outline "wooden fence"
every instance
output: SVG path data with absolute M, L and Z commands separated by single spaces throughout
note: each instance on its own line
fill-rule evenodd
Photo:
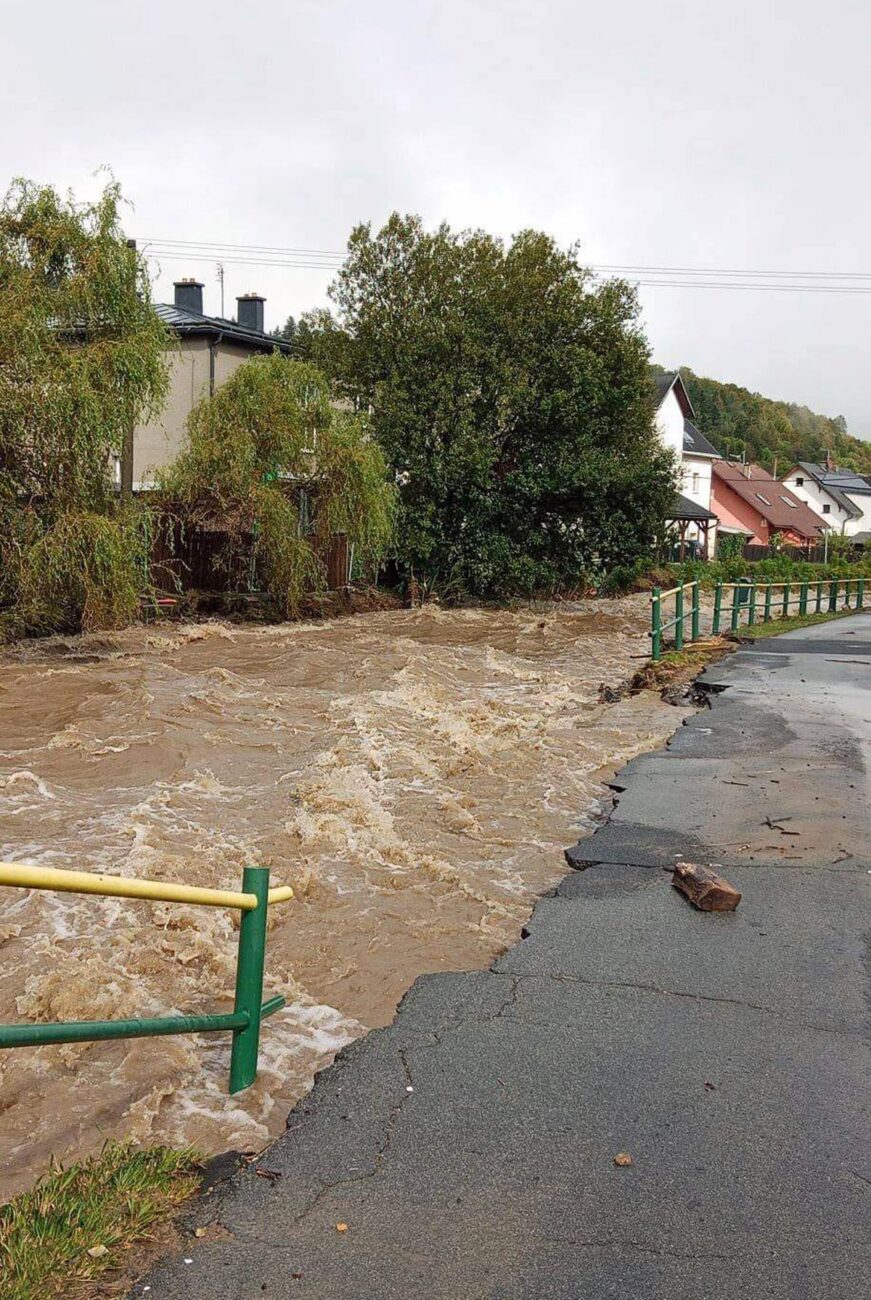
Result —
M 253 535 L 244 535 L 231 549 L 227 544 L 227 535 L 222 532 L 184 525 L 166 517 L 157 529 L 152 543 L 151 566 L 152 581 L 158 589 L 171 593 L 195 591 L 212 594 L 249 593 L 257 589 L 253 561 Z M 350 548 L 345 534 L 336 534 L 322 557 L 328 590 L 339 590 L 350 583 Z
M 822 544 L 808 548 L 789 547 L 777 548 L 768 546 L 748 543 L 743 547 L 742 556 L 748 560 L 760 560 L 777 557 L 785 554 L 795 560 L 824 564 L 831 555 L 831 545 L 828 549 Z M 864 558 L 865 552 L 862 544 L 852 545 L 844 558 L 856 562 Z

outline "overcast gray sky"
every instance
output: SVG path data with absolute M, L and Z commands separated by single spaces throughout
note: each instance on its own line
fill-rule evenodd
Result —
M 393 208 L 504 234 L 532 225 L 581 244 L 584 257 L 595 264 L 865 273 L 871 289 L 871 5 L 855 0 L 694 0 L 610 0 L 593 4 L 553 0 L 405 0 L 234 0 L 77 0 L 71 3 L 2 3 L 3 78 L 0 82 L 0 177 L 23 175 L 90 194 L 97 166 L 109 163 L 132 201 L 129 233 L 152 238 L 340 250 L 357 220 L 381 222 Z M 852 431 L 871 436 L 868 354 L 871 295 L 642 287 L 644 320 L 656 359 L 847 417 Z M 267 294 L 267 326 L 323 302 L 330 272 L 226 263 L 227 301 L 252 288 Z M 213 263 L 162 260 L 157 297 L 168 298 L 173 278 L 192 273 L 206 280 L 206 310 L 220 308 Z

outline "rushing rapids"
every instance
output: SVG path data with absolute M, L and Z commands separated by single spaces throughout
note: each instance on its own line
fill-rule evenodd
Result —
M 601 813 L 606 773 L 668 737 L 683 716 L 650 693 L 603 703 L 598 687 L 626 679 L 647 647 L 647 604 L 641 597 L 506 611 L 424 609 L 380 613 L 326 623 L 258 627 L 178 625 L 12 647 L 0 654 L 0 858 L 237 889 L 245 862 L 270 865 L 274 883 L 293 883 L 298 898 L 271 913 L 265 995 L 285 992 L 289 1006 L 264 1025 L 259 1082 L 244 1094 L 227 1097 L 228 1035 L 176 1037 L 23 1049 L 0 1052 L 0 1198 L 30 1184 L 50 1159 L 87 1154 L 110 1136 L 193 1144 L 207 1151 L 257 1148 L 282 1129 L 288 1109 L 343 1043 L 390 1019 L 400 996 L 421 972 L 484 966 L 517 935 L 536 897 L 564 874 L 562 851 Z M 215 909 L 4 889 L 0 898 L 0 1020 L 90 1019 L 227 1009 L 232 1004 L 237 916 Z

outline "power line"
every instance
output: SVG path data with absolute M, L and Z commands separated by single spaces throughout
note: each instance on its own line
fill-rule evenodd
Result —
M 820 278 L 824 279 L 871 280 L 871 272 L 824 271 L 818 270 L 766 270 L 725 267 L 678 266 L 631 263 L 614 264 L 590 264 L 591 269 L 598 271 L 615 272 L 632 272 L 683 275 L 704 275 L 799 279 Z M 280 246 L 238 244 L 215 241 L 201 241 L 162 239 L 149 239 L 141 242 L 167 248 L 197 248 L 224 249 L 248 253 L 264 252 L 283 255 L 313 257 L 346 260 L 347 251 Z
M 707 267 L 673 267 L 638 264 L 592 264 L 589 268 L 597 279 L 627 278 L 640 288 L 666 287 L 673 288 L 740 290 L 789 293 L 871 294 L 871 272 L 771 271 Z M 142 242 L 144 254 L 159 260 L 168 260 L 213 262 L 218 256 L 222 262 L 235 265 L 339 272 L 347 255 L 337 251 L 260 245 L 229 244 L 216 241 L 155 240 Z
M 637 279 L 631 282 L 641 287 L 667 287 L 730 290 L 745 290 L 759 292 L 780 292 L 852 294 L 864 295 L 871 294 L 871 286 L 859 286 L 783 284 L 745 283 L 716 281 L 666 280 Z M 604 277 L 608 279 L 621 277 Z
M 222 249 L 235 251 L 314 255 L 345 259 L 347 255 L 346 251 L 298 248 L 275 246 L 250 245 L 227 243 L 212 241 L 192 241 L 165 239 L 142 239 L 142 243 L 168 247 Z
M 339 271 L 340 266 L 332 263 L 291 259 L 278 259 L 237 257 L 220 255 L 219 260 L 226 264 L 287 267 L 287 268 Z M 216 253 L 184 253 L 142 248 L 144 255 L 159 260 L 177 260 L 189 262 L 215 262 Z
M 732 275 L 744 277 L 755 277 L 801 279 L 820 278 L 824 279 L 871 280 L 871 272 L 786 271 L 743 270 L 735 268 L 723 268 L 650 266 L 634 264 L 594 264 L 592 269 L 597 270 L 620 272 L 635 271 L 645 273 L 692 275 Z

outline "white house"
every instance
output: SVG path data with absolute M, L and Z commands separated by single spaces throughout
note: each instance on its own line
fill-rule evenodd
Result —
M 169 390 L 163 410 L 148 422 L 139 424 L 131 432 L 121 456 L 116 458 L 115 476 L 123 491 L 143 491 L 153 487 L 158 473 L 172 462 L 187 442 L 187 420 L 193 408 L 202 397 L 210 395 L 241 365 L 251 357 L 277 351 L 291 353 L 290 343 L 264 332 L 264 298 L 256 294 L 247 294 L 237 298 L 237 320 L 203 315 L 203 283 L 193 279 L 176 281 L 173 304 L 156 304 L 156 310 L 174 338 L 173 346 L 168 350 Z
M 838 469 L 830 460 L 826 464 L 799 461 L 781 480 L 801 500 L 808 504 L 829 523 L 833 530 L 848 537 L 866 540 L 871 534 L 871 482 L 853 471 Z
M 682 478 L 679 499 L 675 502 L 672 520 L 682 541 L 695 541 L 704 555 L 713 556 L 716 542 L 717 517 L 711 509 L 712 463 L 722 458 L 694 424 L 695 413 L 681 375 L 678 371 L 655 376 L 658 393 L 658 403 L 655 417 L 657 430 L 664 445 L 674 453 L 680 465 Z

